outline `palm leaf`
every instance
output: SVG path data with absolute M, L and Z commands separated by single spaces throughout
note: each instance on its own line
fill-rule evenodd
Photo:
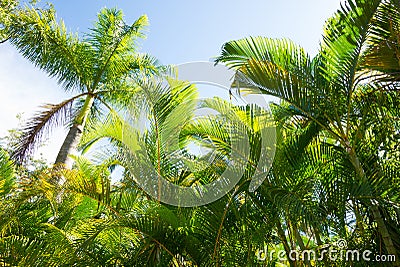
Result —
M 0 149 L 0 196 L 3 197 L 8 196 L 6 195 L 10 192 L 14 185 L 15 181 L 14 182 L 15 176 L 14 178 L 15 172 L 13 162 L 10 160 L 8 154 L 2 149 Z
M 91 73 L 86 64 L 81 64 L 81 62 L 88 62 L 91 54 L 89 53 L 90 49 L 86 43 L 79 42 L 78 38 L 75 35 L 67 33 L 65 25 L 62 21 L 58 22 L 56 20 L 55 13 L 53 9 L 39 11 L 33 8 L 18 9 L 12 18 L 13 23 L 7 27 L 7 32 L 10 37 L 9 40 L 18 50 L 22 55 L 41 69 L 48 73 L 51 77 L 55 77 L 58 81 L 66 90 L 79 89 L 81 90 L 86 87 Z
M 32 153 L 41 141 L 42 139 L 53 127 L 65 125 L 65 123 L 69 121 L 73 114 L 72 113 L 71 107 L 74 101 L 79 98 L 86 94 L 81 94 L 76 96 L 62 102 L 58 104 L 49 104 L 42 106 L 45 110 L 37 113 L 34 117 L 30 119 L 26 126 L 22 130 L 22 134 L 14 148 L 12 156 L 15 160 L 22 162 L 28 154 Z

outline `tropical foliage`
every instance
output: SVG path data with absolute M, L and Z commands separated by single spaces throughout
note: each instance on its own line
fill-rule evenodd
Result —
M 121 10 L 111 9 L 102 9 L 98 15 L 98 21 L 94 23 L 94 27 L 83 38 L 79 38 L 77 34 L 68 33 L 63 21 L 57 21 L 55 12 L 52 8 L 40 11 L 35 8 L 15 9 L 5 24 L 5 33 L 9 42 L 26 58 L 51 76 L 55 77 L 64 90 L 75 93 L 72 97 L 57 104 L 48 104 L 43 106 L 43 110 L 30 120 L 23 130 L 18 147 L 16 147 L 12 157 L 21 162 L 33 150 L 43 135 L 53 126 L 70 124 L 70 129 L 60 150 L 55 163 L 62 163 L 71 169 L 73 160 L 67 155 L 74 153 L 82 134 L 88 117 L 92 117 L 101 112 L 101 108 L 108 107 L 112 103 L 118 103 L 118 95 L 132 94 L 129 88 L 130 80 L 139 75 L 146 75 L 157 74 L 163 71 L 165 67 L 160 66 L 154 58 L 146 54 L 137 53 L 137 39 L 144 37 L 143 31 L 147 24 L 147 16 L 142 16 L 130 25 L 126 24 Z
M 9 144 L 0 149 L 0 263 L 4 266 L 400 266 L 400 152 L 399 65 L 400 7 L 395 0 L 348 0 L 327 22 L 318 54 L 312 57 L 302 48 L 289 40 L 254 37 L 231 41 L 223 45 L 221 54 L 215 61 L 236 70 L 232 88 L 238 88 L 239 94 L 265 94 L 278 97 L 280 102 L 270 103 L 270 112 L 257 105 L 236 105 L 219 98 L 198 101 L 198 89 L 188 82 L 178 80 L 152 57 L 138 53 L 135 46 L 146 20 L 143 16 L 131 25 L 125 24 L 120 10 L 102 9 L 93 30 L 83 38 L 67 33 L 62 22 L 57 22 L 53 9 L 22 8 L 4 1 L 1 34 L 25 57 L 59 81 L 63 88 L 77 94 L 59 105 L 52 105 L 7 139 Z M 244 168 L 236 185 L 216 201 L 203 205 L 168 205 L 163 197 L 166 188 L 160 178 L 173 185 L 197 189 L 220 180 L 224 172 L 238 161 L 231 158 L 236 149 L 235 145 L 244 135 L 248 140 L 249 156 L 239 161 Z M 64 158 L 52 166 L 22 161 L 49 125 L 69 123 L 70 131 L 60 151 Z M 263 132 L 276 139 L 276 146 L 266 148 L 276 153 L 270 165 L 263 147 Z M 207 108 L 218 112 L 199 119 L 194 119 L 196 108 Z M 387 262 L 369 261 L 360 256 L 367 250 L 371 259 L 377 255 L 386 257 Z M 266 179 L 254 192 L 252 179 L 258 175 Z M 195 144 L 205 148 L 205 154 L 192 153 L 190 148 Z M 345 253 L 356 250 L 360 252 L 358 259 Z M 341 257 L 331 257 L 334 250 L 344 252 Z M 80 150 L 79 154 L 71 155 L 71 148 Z M 317 257 L 306 256 L 312 251 Z

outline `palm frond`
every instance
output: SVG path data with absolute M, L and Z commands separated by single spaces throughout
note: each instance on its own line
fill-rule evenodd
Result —
M 400 46 L 398 39 L 400 32 L 400 9 L 397 2 L 388 0 L 390 1 L 383 1 L 375 15 L 372 22 L 371 34 L 368 39 L 367 48 L 363 53 L 363 57 L 360 63 L 360 69 L 376 71 L 379 73 L 372 75 L 383 81 L 391 80 L 392 81 L 398 81 L 400 76 L 399 56 Z
M 307 96 L 307 90 L 313 87 L 312 84 L 311 59 L 303 49 L 287 39 L 274 39 L 259 37 L 252 37 L 226 43 L 222 48 L 221 56 L 215 61 L 225 63 L 229 67 L 237 70 L 236 81 L 239 82 L 238 86 L 244 89 L 249 86 L 253 86 L 264 92 L 288 101 L 297 103 L 301 108 L 307 105 L 298 101 Z M 237 85 L 234 82 L 233 86 Z
M 0 197 L 5 197 L 11 190 L 14 185 L 15 179 L 14 174 L 15 176 L 15 172 L 13 162 L 10 160 L 7 152 L 0 148 Z
M 66 122 L 69 122 L 73 114 L 72 113 L 71 107 L 74 101 L 85 94 L 81 94 L 64 101 L 58 104 L 48 104 L 41 107 L 46 110 L 37 113 L 34 117 L 30 119 L 26 126 L 22 130 L 22 134 L 18 142 L 15 146 L 13 151 L 12 158 L 20 162 L 26 159 L 27 155 L 33 152 L 38 145 L 42 139 L 53 127 L 57 126 L 61 126 L 66 124 Z
M 86 64 L 81 64 L 81 62 L 89 62 L 91 57 L 90 49 L 86 43 L 79 42 L 78 37 L 73 34 L 68 34 L 63 21 L 57 22 L 54 9 L 42 10 L 39 11 L 33 8 L 27 8 L 25 9 L 18 9 L 13 16 L 13 23 L 7 26 L 7 32 L 10 37 L 9 40 L 18 50 L 23 56 L 53 77 L 57 78 L 58 82 L 67 90 L 77 89 L 82 90 L 88 85 L 87 82 L 90 72 Z
M 132 66 L 129 61 L 125 61 L 124 57 L 128 56 L 135 52 L 137 38 L 143 37 L 143 29 L 148 23 L 146 16 L 142 16 L 129 26 L 123 21 L 123 14 L 121 10 L 113 9 L 103 9 L 98 15 L 98 20 L 95 25 L 90 34 L 88 34 L 87 42 L 95 49 L 96 62 L 94 66 L 94 77 L 89 89 L 93 90 L 96 89 L 99 83 L 104 83 L 115 80 L 115 76 L 120 77 L 127 74 L 131 69 Z
M 341 7 L 334 16 L 331 17 L 326 24 L 324 37 L 320 51 L 322 58 L 320 67 L 326 80 L 330 82 L 332 87 L 329 89 L 343 94 L 347 97 L 347 101 L 350 101 L 351 95 L 357 83 L 357 74 L 356 72 L 362 51 L 365 46 L 365 42 L 371 33 L 372 21 L 382 0 L 375 0 L 371 1 L 361 0 L 347 0 Z

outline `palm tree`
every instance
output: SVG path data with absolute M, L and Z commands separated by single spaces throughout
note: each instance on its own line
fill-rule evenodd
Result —
M 111 102 L 115 103 L 117 99 L 132 93 L 130 86 L 140 73 L 147 75 L 158 73 L 163 69 L 152 56 L 137 53 L 137 39 L 144 37 L 143 30 L 147 23 L 147 16 L 142 16 L 129 26 L 125 23 L 122 11 L 114 9 L 102 9 L 98 15 L 98 19 L 93 28 L 83 38 L 79 38 L 77 34 L 68 33 L 63 22 L 56 21 L 56 15 L 53 9 L 39 10 L 26 8 L 13 11 L 11 22 L 5 28 L 8 40 L 26 58 L 38 67 L 48 73 L 50 77 L 55 77 L 66 92 L 75 92 L 74 96 L 57 104 L 48 104 L 43 106 L 44 110 L 36 114 L 27 124 L 23 130 L 23 134 L 13 156 L 16 160 L 21 160 L 34 149 L 44 132 L 49 130 L 51 126 L 69 124 L 69 131 L 60 149 L 55 162 L 64 164 L 68 168 L 72 168 L 73 159 L 67 156 L 73 153 L 76 149 L 89 116 L 101 110 L 101 105 L 108 107 Z
M 137 165 L 140 160 L 141 152 L 132 140 L 137 138 L 141 139 L 152 164 L 149 168 L 154 169 L 171 183 L 186 187 L 191 187 L 210 183 L 218 179 L 230 163 L 233 138 L 228 131 L 229 127 L 238 127 L 236 123 L 228 124 L 224 115 L 212 115 L 208 118 L 198 119 L 189 123 L 176 133 L 176 129 L 187 115 L 192 116 L 197 92 L 189 83 L 170 80 L 167 88 L 161 83 L 151 81 L 141 84 L 135 97 L 136 101 L 135 106 L 146 111 L 151 124 L 141 131 L 134 127 L 129 127 L 130 121 L 125 121 L 113 112 L 104 122 L 100 121 L 84 135 L 82 143 L 85 151 L 97 141 L 103 138 L 111 139 L 118 149 L 113 158 L 118 158 L 127 175 L 123 182 L 133 188 L 145 188 L 148 203 L 160 201 L 159 189 L 164 190 L 151 173 Z M 189 262 L 198 266 L 210 265 L 217 266 L 233 266 L 238 263 L 256 263 L 256 258 L 252 256 L 255 248 L 264 246 L 262 234 L 266 227 L 262 225 L 261 213 L 253 208 L 251 201 L 244 201 L 244 192 L 248 190 L 252 176 L 256 173 L 257 159 L 262 154 L 260 137 L 264 127 L 270 129 L 266 121 L 270 120 L 267 113 L 257 106 L 234 106 L 220 99 L 212 99 L 197 103 L 204 107 L 210 108 L 222 114 L 230 109 L 245 126 L 251 145 L 251 150 L 248 169 L 234 190 L 218 200 L 203 207 L 177 208 L 167 205 L 161 205 L 164 210 L 160 216 L 168 222 L 174 217 L 184 232 L 168 233 L 165 228 L 159 230 L 158 237 L 163 237 L 161 244 L 149 244 L 144 247 L 158 247 L 157 251 L 151 252 L 154 259 L 173 258 L 177 261 Z M 209 147 L 214 152 L 213 163 L 207 168 L 182 168 L 182 161 L 191 166 L 203 160 L 187 153 L 186 145 L 191 142 L 201 143 L 205 147 Z M 143 221 L 141 226 L 151 230 L 160 222 L 156 219 L 151 221 Z M 171 137 L 179 134 L 179 145 L 167 150 Z M 176 237 L 185 245 L 176 244 Z M 258 235 L 257 243 L 250 243 Z M 237 211 L 247 210 L 248 206 L 249 214 Z M 247 214 L 249 219 L 244 222 L 243 219 Z M 230 242 L 240 244 L 231 247 Z M 143 180 L 147 180 L 149 184 L 143 185 Z M 137 113 L 134 122 L 140 118 Z M 245 228 L 245 232 L 235 230 Z M 170 214 L 168 219 L 163 214 Z M 171 255 L 168 251 L 177 253 Z
M 130 151 L 122 158 L 120 153 L 108 153 L 100 164 L 94 164 L 82 156 L 73 156 L 77 168 L 70 170 L 56 168 L 43 171 L 31 177 L 26 177 L 28 184 L 19 183 L 16 191 L 21 192 L 2 213 L 10 216 L 1 216 L 0 231 L 7 234 L 0 236 L 0 249 L 6 251 L 0 255 L 6 264 L 13 262 L 21 264 L 25 262 L 31 265 L 51 265 L 57 262 L 63 264 L 101 265 L 112 264 L 126 266 L 182 266 L 186 260 L 193 261 L 192 251 L 185 249 L 190 244 L 196 249 L 195 241 L 200 248 L 201 241 L 191 236 L 194 210 L 184 210 L 165 207 L 158 202 L 156 198 L 152 199 L 135 185 L 132 171 L 126 171 L 124 180 L 118 185 L 111 185 L 110 180 L 110 170 L 114 165 L 131 166 Z M 146 87 L 135 95 L 136 102 L 150 103 L 155 120 L 153 126 L 145 139 L 148 146 L 155 148 L 153 161 L 157 162 L 162 159 L 162 172 L 172 177 L 180 177 L 184 179 L 189 173 L 169 164 L 164 164 L 165 161 L 153 140 L 158 138 L 160 133 L 154 134 L 156 124 L 181 102 L 185 100 L 184 96 L 194 95 L 193 85 L 178 83 L 172 95 L 163 94 L 164 88 L 160 86 L 151 92 Z M 103 125 L 98 121 L 99 127 L 85 133 L 84 145 L 89 146 L 102 137 L 111 138 L 117 146 L 116 140 L 130 142 L 122 137 L 126 128 L 122 128 L 117 113 L 113 112 Z M 66 180 L 62 189 L 64 196 L 61 202 L 54 200 L 61 188 L 48 183 L 53 176 L 62 176 Z M 27 211 L 41 213 L 33 221 L 30 216 L 21 216 Z M 18 228 L 10 227 L 11 223 L 19 224 Z M 124 148 L 120 143 L 116 152 Z M 159 100 L 158 105 L 154 103 L 155 99 Z M 140 100 L 141 96 L 148 98 Z M 164 96 L 160 100 L 157 96 Z
M 135 77 L 132 66 L 121 70 L 121 57 L 137 56 L 130 49 L 112 45 L 114 37 L 103 43 L 92 39 L 101 31 L 94 31 L 81 41 L 70 35 L 57 33 L 61 26 L 49 15 L 30 10 L 20 21 L 31 19 L 31 25 L 19 24 L 16 17 L 14 37 L 22 25 L 20 38 L 35 33 L 45 41 L 43 47 L 25 47 L 24 53 L 37 54 L 38 65 L 55 76 L 68 88 L 81 91 L 68 102 L 77 102 L 73 110 L 57 122 L 68 121 L 72 115 L 74 141 L 78 139 L 84 152 L 100 139 L 108 138 L 114 146 L 101 154 L 96 165 L 82 156 L 72 156 L 76 166 L 73 170 L 55 168 L 37 171 L 14 178 L 12 162 L 0 150 L 0 263 L 36 266 L 52 265 L 185 266 L 259 266 L 254 254 L 265 245 L 284 251 L 315 249 L 339 237 L 345 237 L 353 249 L 368 248 L 381 253 L 379 239 L 383 239 L 388 255 L 398 249 L 400 213 L 397 207 L 400 173 L 398 144 L 399 120 L 396 84 L 385 79 L 383 83 L 362 83 L 366 76 L 357 76 L 356 70 L 369 66 L 360 55 L 363 40 L 371 40 L 367 24 L 380 18 L 387 1 L 355 1 L 330 20 L 326 28 L 326 38 L 318 55 L 313 60 L 299 47 L 287 40 L 252 38 L 230 42 L 224 46 L 223 55 L 220 59 L 237 68 L 236 83 L 250 90 L 254 87 L 285 100 L 279 105 L 273 105 L 273 113 L 277 126 L 278 143 L 272 171 L 260 170 L 267 178 L 255 193 L 247 191 L 258 168 L 266 168 L 258 162 L 263 156 L 260 132 L 268 126 L 269 116 L 258 106 L 234 106 L 219 99 L 201 102 L 203 106 L 219 111 L 231 110 L 242 124 L 227 124 L 224 116 L 213 115 L 208 118 L 192 121 L 181 128 L 180 123 L 192 115 L 197 91 L 189 83 L 170 80 L 168 84 L 146 79 L 133 83 Z M 229 157 L 233 146 L 229 126 L 249 137 L 250 152 L 245 171 L 235 188 L 218 200 L 205 206 L 184 208 L 160 204 L 160 180 L 151 180 L 155 175 L 137 165 L 143 155 L 148 156 L 152 168 L 171 183 L 188 187 L 206 184 L 218 179 L 230 163 Z M 208 169 L 182 168 L 181 159 L 188 165 L 201 159 L 187 153 L 186 144 L 195 141 L 215 151 Z M 129 119 L 124 120 L 110 107 L 110 115 L 90 120 L 100 104 L 123 105 L 122 112 L 130 110 Z M 45 124 L 36 126 L 39 131 L 66 109 L 54 106 L 40 115 Z M 101 51 L 114 65 L 96 65 L 94 60 L 103 46 L 118 48 L 115 57 L 106 49 Z M 119 184 L 112 184 L 110 174 L 116 165 L 124 166 L 123 178 Z M 137 177 L 148 179 L 152 196 L 142 189 Z M 53 177 L 63 177 L 66 181 L 62 189 L 49 183 Z M 63 54 L 67 44 L 74 53 L 51 59 L 46 56 L 53 53 Z M 122 43 L 131 41 L 121 37 L 123 30 L 109 26 Z M 150 123 L 134 128 L 144 112 Z M 113 11 L 103 10 L 99 17 L 99 24 L 103 15 L 111 20 Z M 170 136 L 178 136 L 179 146 L 170 146 Z M 355 225 L 345 219 L 350 214 L 355 214 Z M 60 47 L 54 43 L 55 36 L 66 44 Z M 99 74 L 98 86 L 94 88 L 92 78 Z M 68 72 L 49 72 L 50 66 Z M 73 70 L 92 70 L 83 76 Z M 291 267 L 303 263 L 288 259 Z M 61 189 L 64 195 L 62 201 L 56 201 Z M 145 149 L 145 155 L 136 145 L 140 142 Z M 69 63 L 70 58 L 81 63 L 77 66 Z M 337 263 L 327 261 L 320 264 L 331 266 Z M 65 58 L 67 68 L 61 68 L 61 63 Z M 82 134 L 75 128 L 82 129 L 90 123 Z M 265 262 L 266 266 L 274 266 L 275 262 Z M 73 57 L 77 53 L 88 58 Z M 373 49 L 366 49 L 366 58 Z M 73 105 L 62 102 L 60 106 Z M 40 15 L 32 20 L 32 14 Z
M 18 183 L 13 193 L 17 196 L 7 201 L 0 220 L 0 232 L 5 233 L 0 240 L 3 262 L 25 262 L 31 265 L 71 264 L 94 265 L 118 264 L 124 266 L 145 265 L 149 266 L 166 265 L 221 266 L 254 265 L 259 264 L 254 254 L 267 243 L 270 248 L 289 251 L 299 246 L 301 250 L 315 249 L 331 239 L 328 228 L 342 235 L 351 224 L 341 223 L 345 210 L 334 211 L 338 202 L 345 205 L 349 192 L 353 186 L 347 187 L 353 178 L 348 162 L 343 156 L 347 151 L 315 137 L 319 129 L 312 123 L 307 123 L 291 105 L 274 106 L 273 112 L 278 125 L 278 136 L 286 137 L 278 143 L 276 158 L 273 167 L 266 180 L 255 193 L 247 192 L 261 152 L 260 130 L 266 126 L 267 114 L 257 106 L 234 106 L 221 100 L 213 99 L 202 104 L 221 112 L 227 109 L 234 111 L 246 126 L 251 146 L 248 168 L 236 188 L 217 201 L 201 207 L 182 208 L 159 204 L 157 197 L 152 198 L 138 186 L 131 139 L 137 134 L 124 125 L 132 122 L 122 120 L 115 111 L 103 122 L 99 120 L 84 134 L 82 145 L 86 149 L 101 138 L 109 138 L 116 147 L 97 154 L 96 160 L 101 163 L 94 164 L 82 156 L 73 156 L 77 166 L 72 170 L 45 170 L 25 179 L 23 183 Z M 194 88 L 186 83 L 177 82 L 174 89 L 157 86 L 153 83 L 142 84 L 135 95 L 137 109 L 150 111 L 151 125 L 143 131 L 143 139 L 154 168 L 159 170 L 170 181 L 185 186 L 191 186 L 196 183 L 207 183 L 219 177 L 228 163 L 231 146 L 229 134 L 220 123 L 225 117 L 211 116 L 207 119 L 193 121 L 181 130 L 181 141 L 183 145 L 189 140 L 196 140 L 207 146 L 216 148 L 218 155 L 210 169 L 196 172 L 184 170 L 168 155 L 184 149 L 165 150 L 169 135 L 168 128 L 162 127 L 169 115 L 179 106 L 190 103 L 195 92 Z M 48 183 L 53 175 L 66 177 L 63 189 L 65 196 L 62 202 L 55 201 L 59 188 Z M 116 164 L 125 167 L 124 178 L 119 184 L 111 185 L 110 172 Z M 290 266 L 297 266 L 298 262 L 288 259 Z M 331 266 L 334 262 L 327 262 L 324 266 Z M 369 243 L 366 234 L 362 240 Z M 20 227 L 9 227 L 15 223 Z M 37 214 L 34 220 L 30 214 Z M 191 104 L 186 109 L 190 113 Z
M 359 196 L 355 196 L 354 200 L 368 207 L 369 213 L 376 223 L 380 235 L 389 254 L 397 255 L 398 248 L 394 239 L 397 234 L 391 234 L 392 222 L 385 207 L 395 208 L 396 193 L 379 190 L 374 183 L 378 180 L 394 181 L 395 173 L 383 171 L 386 163 L 379 160 L 378 149 L 364 144 L 370 144 L 369 139 L 374 136 L 377 126 L 368 121 L 373 115 L 374 110 L 369 109 L 375 95 L 378 91 L 383 102 L 386 95 L 395 93 L 396 86 L 381 86 L 375 83 L 364 83 L 366 77 L 358 72 L 363 50 L 368 42 L 376 36 L 374 20 L 384 20 L 385 8 L 390 1 L 375 1 L 349 0 L 342 7 L 326 24 L 324 37 L 319 53 L 312 59 L 302 48 L 287 40 L 277 40 L 258 37 L 228 42 L 223 46 L 221 56 L 217 58 L 217 62 L 223 62 L 237 71 L 235 84 L 246 90 L 257 88 L 263 92 L 277 97 L 290 104 L 292 109 L 296 111 L 296 117 L 301 117 L 314 124 L 317 129 L 317 136 L 328 136 L 332 143 L 346 151 L 346 157 L 354 171 L 354 183 L 366 191 Z M 371 158 L 375 159 L 372 165 Z M 385 113 L 379 115 L 384 117 Z

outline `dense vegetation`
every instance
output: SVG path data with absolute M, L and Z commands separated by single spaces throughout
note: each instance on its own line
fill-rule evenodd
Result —
M 0 149 L 0 266 L 400 266 L 400 94 L 398 81 L 400 70 L 400 4 L 394 0 L 349 0 L 327 21 L 318 54 L 313 58 L 291 40 L 256 37 L 232 41 L 224 44 L 216 63 L 223 63 L 236 72 L 233 87 L 239 86 L 241 93 L 255 92 L 279 97 L 280 103 L 270 103 L 272 115 L 256 105 L 237 106 L 218 98 L 203 101 L 200 105 L 222 112 L 228 110 L 237 121 L 228 124 L 222 116 L 210 115 L 208 119 L 194 120 L 175 133 L 176 125 L 168 118 L 172 113 L 177 121 L 193 115 L 197 90 L 195 86 L 175 79 L 172 67 L 160 65 L 152 56 L 137 51 L 137 43 L 148 20 L 144 15 L 131 24 L 126 23 L 120 10 L 102 9 L 92 29 L 82 36 L 68 32 L 51 7 L 21 7 L 14 1 L 0 0 L 0 42 L 8 42 L 33 64 L 58 80 L 63 89 L 74 93 L 73 97 L 56 104 L 45 105 L 23 128 L 11 132 Z M 250 156 L 244 164 L 245 170 L 236 186 L 219 200 L 199 207 L 178 207 L 166 204 L 153 196 L 163 189 L 150 173 L 138 167 L 143 149 L 157 173 L 177 185 L 190 187 L 208 184 L 218 179 L 232 163 L 230 157 L 235 137 L 230 132 L 239 130 L 248 136 Z M 271 169 L 266 173 L 264 182 L 253 192 L 249 188 L 262 153 L 261 132 L 270 126 L 271 116 L 275 122 L 277 143 Z M 69 130 L 55 162 L 51 166 L 32 159 L 32 154 L 50 128 L 65 124 Z M 287 257 L 295 252 L 335 250 L 370 251 L 372 260 L 377 255 L 393 255 L 397 261 L 381 262 L 341 258 L 334 259 L 327 254 L 319 259 L 304 257 Z M 188 153 L 188 146 L 192 141 L 214 150 L 211 164 L 206 168 L 183 168 L 181 162 L 201 162 L 201 157 Z M 154 184 L 154 192 L 145 191 L 138 181 L 139 176 Z M 143 111 L 148 116 L 148 125 L 143 129 L 134 128 L 135 122 L 143 117 Z M 171 133 L 179 136 L 179 147 L 167 147 Z M 117 169 L 123 169 L 119 182 L 112 182 L 111 175 Z M 287 253 L 283 257 L 270 251 Z M 177 163 L 176 153 L 184 160 Z M 90 158 L 85 156 L 88 151 L 94 152 Z

